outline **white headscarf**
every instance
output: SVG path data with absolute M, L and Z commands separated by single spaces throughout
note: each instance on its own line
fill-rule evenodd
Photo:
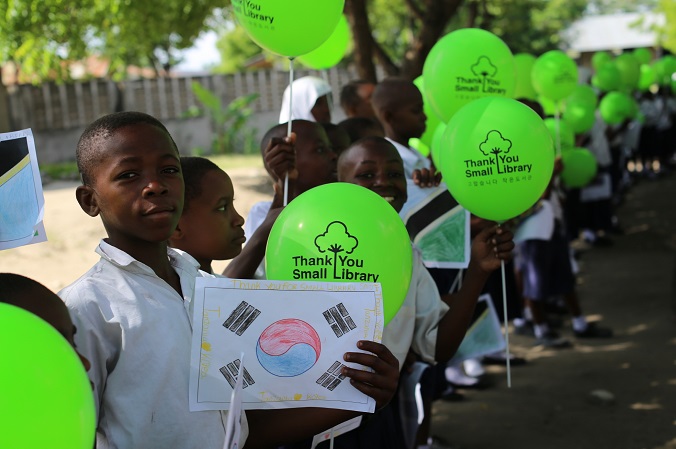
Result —
M 302 119 L 317 122 L 311 112 L 318 98 L 330 93 L 331 89 L 330 85 L 321 78 L 311 76 L 307 76 L 295 80 L 292 85 L 293 89 L 293 98 L 291 116 L 289 118 L 289 85 L 285 90 L 283 96 L 280 114 L 279 123 L 283 123 L 287 122 L 291 119 Z

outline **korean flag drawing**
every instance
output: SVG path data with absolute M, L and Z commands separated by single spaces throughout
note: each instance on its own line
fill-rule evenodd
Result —
M 381 342 L 383 326 L 381 284 L 241 280 L 220 278 L 198 278 L 194 297 L 193 334 L 191 357 L 190 396 L 190 410 L 231 410 L 230 395 L 236 384 L 240 370 L 242 382 L 241 400 L 243 409 L 314 407 L 337 408 L 371 413 L 375 406 L 374 400 L 355 389 L 341 372 L 344 365 L 363 370 L 361 365 L 349 364 L 343 360 L 344 353 L 357 351 L 356 343 L 363 339 Z M 242 352 L 250 354 L 242 366 L 240 362 Z

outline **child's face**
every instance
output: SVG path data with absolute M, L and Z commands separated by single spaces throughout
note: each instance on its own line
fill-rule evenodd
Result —
M 201 194 L 195 198 L 191 199 L 187 210 L 180 218 L 177 231 L 171 241 L 172 246 L 185 251 L 201 263 L 201 267 L 209 267 L 212 260 L 225 260 L 232 259 L 240 253 L 245 239 L 243 227 L 244 220 L 235 209 L 233 202 L 234 198 L 234 191 L 232 183 L 228 175 L 220 170 L 208 170 L 201 181 Z
M 104 141 L 100 150 L 102 156 L 100 162 L 92 172 L 93 185 L 78 187 L 78 199 L 84 211 L 93 216 L 100 214 L 108 235 L 108 243 L 132 254 L 135 248 L 149 242 L 156 243 L 166 241 L 175 229 L 182 212 L 184 188 L 179 157 L 176 148 L 168 135 L 158 127 L 147 124 L 135 124 L 118 129 Z
M 400 211 L 407 199 L 407 187 L 403 164 L 402 160 L 395 148 L 388 144 L 379 144 L 372 143 L 353 147 L 341 157 L 338 167 L 338 181 L 356 184 L 369 189 L 381 196 L 393 206 L 398 213 Z
M 426 126 L 426 116 L 423 110 L 423 99 L 419 90 L 412 83 L 399 91 L 400 96 L 399 107 L 392 108 L 386 118 L 394 131 L 399 135 L 406 138 L 418 138 L 425 132 Z
M 297 122 L 297 127 L 294 123 L 294 130 L 297 136 L 295 145 L 296 153 L 296 166 L 299 173 L 297 183 L 300 194 L 312 188 L 332 182 L 336 181 L 336 169 L 337 155 L 333 150 L 326 133 L 320 124 L 309 122 Z
M 331 123 L 331 113 L 328 99 L 328 95 L 323 95 L 316 100 L 315 104 L 311 110 L 311 113 L 315 119 L 319 123 Z
M 376 118 L 371 102 L 372 95 L 375 88 L 375 84 L 367 83 L 362 83 L 357 88 L 357 94 L 360 98 L 360 102 L 355 106 L 352 112 L 352 116 L 357 117 L 364 117 L 373 119 L 377 119 Z
M 58 331 L 73 347 L 80 359 L 86 371 L 89 371 L 91 365 L 88 359 L 78 352 L 74 340 L 76 329 L 72 321 L 67 308 L 61 299 L 52 292 L 45 288 L 39 287 L 27 289 L 20 300 L 12 301 L 12 304 L 22 308 L 27 311 L 32 313 L 45 321 Z

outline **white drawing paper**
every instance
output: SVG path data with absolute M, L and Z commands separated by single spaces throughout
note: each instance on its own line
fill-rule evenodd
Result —
M 381 285 L 376 283 L 342 283 L 248 280 L 220 278 L 197 278 L 194 302 L 190 387 L 190 410 L 230 410 L 230 397 L 239 368 L 236 363 L 243 351 L 246 357 L 243 368 L 242 408 L 249 409 L 320 407 L 370 412 L 375 410 L 375 401 L 354 388 L 341 372 L 343 366 L 361 369 L 365 367 L 344 361 L 344 353 L 358 351 L 356 344 L 360 340 L 381 341 L 383 324 Z
M 235 385 L 232 391 L 230 401 L 231 406 L 226 420 L 226 435 L 223 449 L 238 449 L 241 433 L 242 402 L 243 380 L 243 369 L 244 353 L 241 352 L 238 366 L 238 370 Z
M 8 133 L 0 133 L 0 250 L 13 248 L 30 244 L 46 241 L 46 234 L 43 223 L 44 207 L 44 199 L 34 140 L 31 128 Z

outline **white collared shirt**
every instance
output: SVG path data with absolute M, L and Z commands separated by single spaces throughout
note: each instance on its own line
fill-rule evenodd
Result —
M 226 412 L 212 411 L 190 412 L 188 404 L 189 371 L 192 328 L 192 301 L 196 277 L 211 276 L 199 270 L 197 261 L 186 255 L 182 256 L 172 249 L 168 248 L 168 257 L 180 280 L 182 297 L 149 267 L 102 240 L 95 251 L 102 257 L 88 272 L 59 293 L 71 312 L 77 331 L 75 338 L 78 349 L 91 363 L 90 378 L 93 382 L 98 419 L 96 442 L 98 449 L 171 449 L 223 449 Z M 248 424 L 243 416 L 240 448 L 248 436 Z
M 389 138 L 385 138 L 394 145 L 402 159 L 404 165 L 405 175 L 407 179 L 412 179 L 412 175 L 415 170 L 427 169 L 431 168 L 431 161 L 415 149 L 401 144 Z
M 403 363 L 410 348 L 424 360 L 429 363 L 435 363 L 436 340 L 439 323 L 449 309 L 448 305 L 441 300 L 436 284 L 424 265 L 419 251 L 413 246 L 413 264 L 410 285 L 403 303 L 398 312 L 384 328 L 382 343 L 398 358 L 400 370 L 403 366 Z

